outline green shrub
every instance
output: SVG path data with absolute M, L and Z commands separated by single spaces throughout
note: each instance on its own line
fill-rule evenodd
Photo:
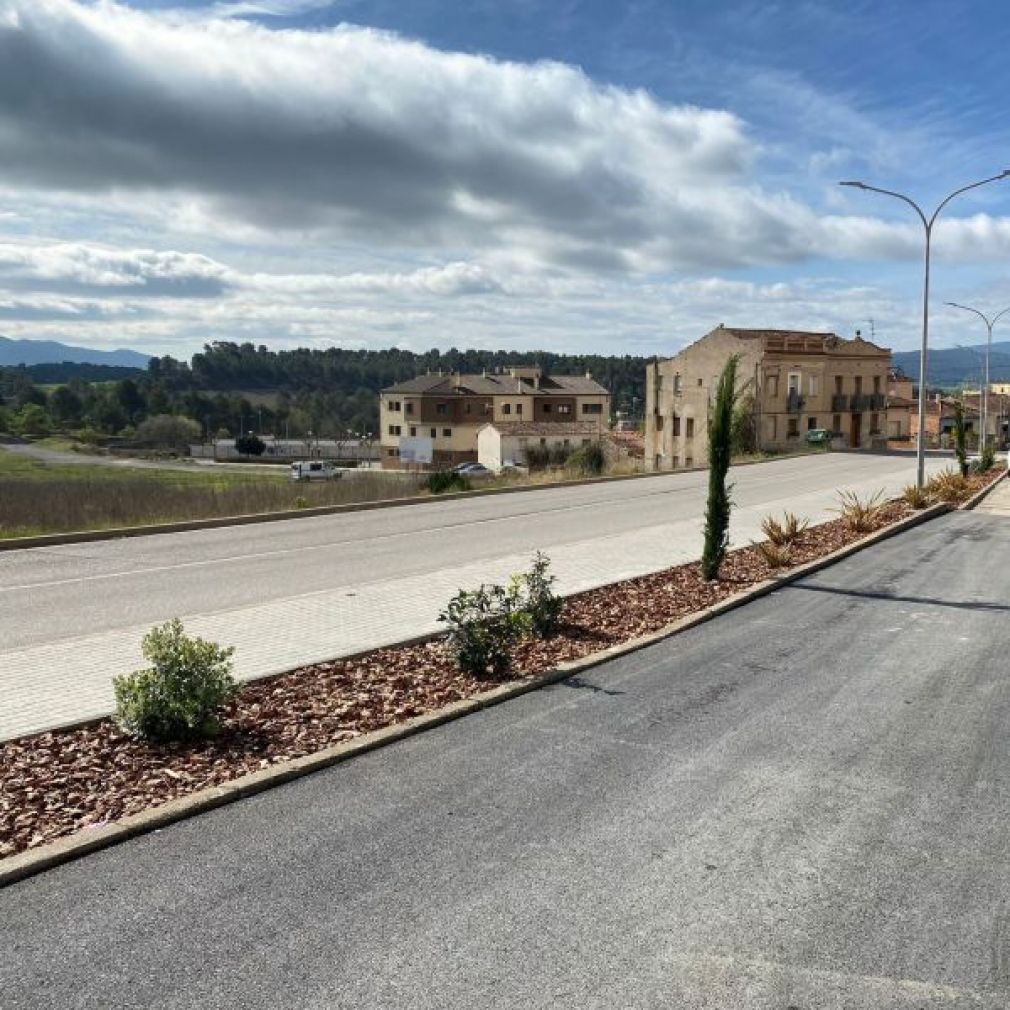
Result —
M 769 516 L 762 520 L 761 528 L 769 542 L 778 547 L 789 546 L 805 531 L 809 524 L 808 520 L 801 520 L 794 514 L 786 511 L 781 522 Z
M 530 471 L 546 469 L 552 467 L 564 466 L 572 454 L 571 448 L 562 445 L 546 446 L 533 445 L 526 448 L 525 453 L 525 461 Z
M 930 504 L 931 498 L 929 491 L 925 488 L 920 488 L 915 484 L 910 484 L 905 486 L 902 493 L 902 498 L 906 504 L 915 509 L 921 509 L 926 507 Z
M 262 439 L 252 433 L 244 435 L 240 435 L 235 441 L 234 446 L 237 452 L 247 456 L 260 456 L 266 451 L 266 444 Z
M 515 597 L 500 585 L 481 585 L 477 590 L 460 590 L 450 601 L 437 620 L 448 626 L 447 642 L 459 668 L 479 679 L 504 677 L 511 664 L 511 647 L 524 631 L 526 622 L 523 615 L 515 610 Z
M 470 490 L 470 484 L 464 476 L 454 471 L 435 471 L 427 477 L 427 488 L 433 494 Z
M 603 473 L 606 465 L 605 453 L 600 442 L 594 442 L 577 449 L 569 455 L 565 463 L 566 468 L 582 476 L 597 476 Z
M 926 491 L 932 498 L 951 504 L 958 504 L 969 496 L 972 489 L 968 480 L 957 471 L 949 468 L 936 474 L 927 482 Z
M 235 694 L 237 686 L 231 675 L 233 648 L 222 648 L 211 642 L 186 636 L 181 621 L 176 619 L 151 629 L 142 642 L 143 654 L 152 667 L 113 680 L 117 723 L 129 734 L 156 741 L 183 740 L 212 735 L 218 728 L 217 718 L 221 709 Z
M 772 541 L 756 542 L 753 545 L 761 557 L 770 568 L 775 569 L 789 566 L 792 562 L 792 555 L 790 543 L 779 544 Z
M 547 574 L 551 563 L 547 555 L 537 550 L 530 571 L 513 576 L 509 591 L 514 609 L 525 616 L 530 630 L 536 637 L 547 638 L 557 631 L 563 607 L 563 599 L 553 592 L 556 576 Z
M 846 490 L 839 493 L 840 506 L 837 510 L 844 524 L 850 531 L 863 533 L 874 531 L 882 511 L 886 504 L 883 499 L 883 490 L 879 490 L 875 494 L 864 499 L 860 499 L 854 491 Z
M 980 451 L 979 457 L 973 465 L 973 469 L 979 473 L 984 473 L 995 467 L 996 463 L 996 451 L 994 445 L 988 440 Z

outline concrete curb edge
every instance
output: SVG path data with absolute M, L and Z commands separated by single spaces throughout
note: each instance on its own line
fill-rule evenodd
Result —
M 976 493 L 959 506 L 959 509 L 966 511 L 974 510 L 1001 482 L 1007 478 L 1009 471 L 1005 470 L 999 477 Z
M 107 825 L 87 830 L 0 860 L 0 888 L 113 845 L 319 771 L 425 731 L 564 680 L 616 658 L 635 653 L 771 593 L 873 545 L 951 511 L 951 506 L 941 502 L 778 577 L 763 581 L 708 608 L 686 615 L 657 631 L 616 645 L 578 660 L 565 663 L 543 675 L 523 681 L 510 682 L 442 708 L 300 758 L 296 758 L 165 803 Z

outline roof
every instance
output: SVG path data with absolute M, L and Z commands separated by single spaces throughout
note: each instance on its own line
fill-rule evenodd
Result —
M 900 408 L 909 407 L 916 407 L 919 401 L 898 396 L 893 396 L 889 395 L 886 399 L 887 406 L 890 407 Z
M 446 396 L 469 395 L 522 395 L 555 396 L 584 395 L 609 395 L 609 391 L 589 376 L 545 375 L 540 378 L 538 388 L 529 378 L 518 378 L 508 373 L 483 375 L 473 374 L 430 374 L 409 379 L 385 388 L 382 393 L 434 395 Z
M 576 436 L 599 435 L 605 432 L 602 422 L 574 421 L 576 422 L 495 422 L 482 426 L 482 430 L 486 428 L 493 428 L 503 435 L 522 436 L 544 436 L 548 435 L 563 436 Z
M 829 351 L 864 351 L 890 354 L 889 350 L 864 339 L 858 334 L 853 338 L 843 338 L 832 332 L 728 328 L 723 326 L 719 329 L 741 339 L 763 341 L 766 350 L 804 351 L 818 353 L 825 353 Z

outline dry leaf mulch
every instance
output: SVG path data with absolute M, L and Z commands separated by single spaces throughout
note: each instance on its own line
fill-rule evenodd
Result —
M 318 664 L 244 685 L 224 717 L 221 734 L 210 740 L 184 744 L 149 744 L 125 735 L 110 719 L 0 743 L 0 856 L 7 856 L 80 831 L 85 831 L 279 762 L 302 756 L 478 694 L 495 684 L 457 671 L 441 639 L 425 643 L 380 649 L 359 657 Z M 546 641 L 528 640 L 516 648 L 512 676 L 527 679 L 564 663 L 654 631 L 788 569 L 771 570 L 753 546 L 729 552 L 717 583 L 703 581 L 698 563 L 685 564 L 566 598 L 561 633 Z M 791 549 L 794 565 L 814 560 L 867 535 L 848 530 L 840 518 L 807 529 Z M 887 504 L 873 527 L 879 529 L 909 515 L 912 510 L 899 501 Z

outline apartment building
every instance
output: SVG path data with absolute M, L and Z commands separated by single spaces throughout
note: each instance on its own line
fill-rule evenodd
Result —
M 808 430 L 828 429 L 837 445 L 860 448 L 886 444 L 886 398 L 891 352 L 863 339 L 858 332 L 851 340 L 829 333 L 731 328 L 721 325 L 673 357 L 647 366 L 645 455 L 647 468 L 658 471 L 706 464 L 708 415 L 722 369 L 731 355 L 739 355 L 736 392 L 751 412 L 758 449 L 787 451 L 801 445 Z
M 380 395 L 381 452 L 383 468 L 400 468 L 410 462 L 425 468 L 442 468 L 477 459 L 477 434 L 484 425 L 529 422 L 547 428 L 581 422 L 590 423 L 604 432 L 609 428 L 610 394 L 593 376 L 545 375 L 538 366 L 521 366 L 478 375 L 437 373 L 420 376 L 384 389 Z

